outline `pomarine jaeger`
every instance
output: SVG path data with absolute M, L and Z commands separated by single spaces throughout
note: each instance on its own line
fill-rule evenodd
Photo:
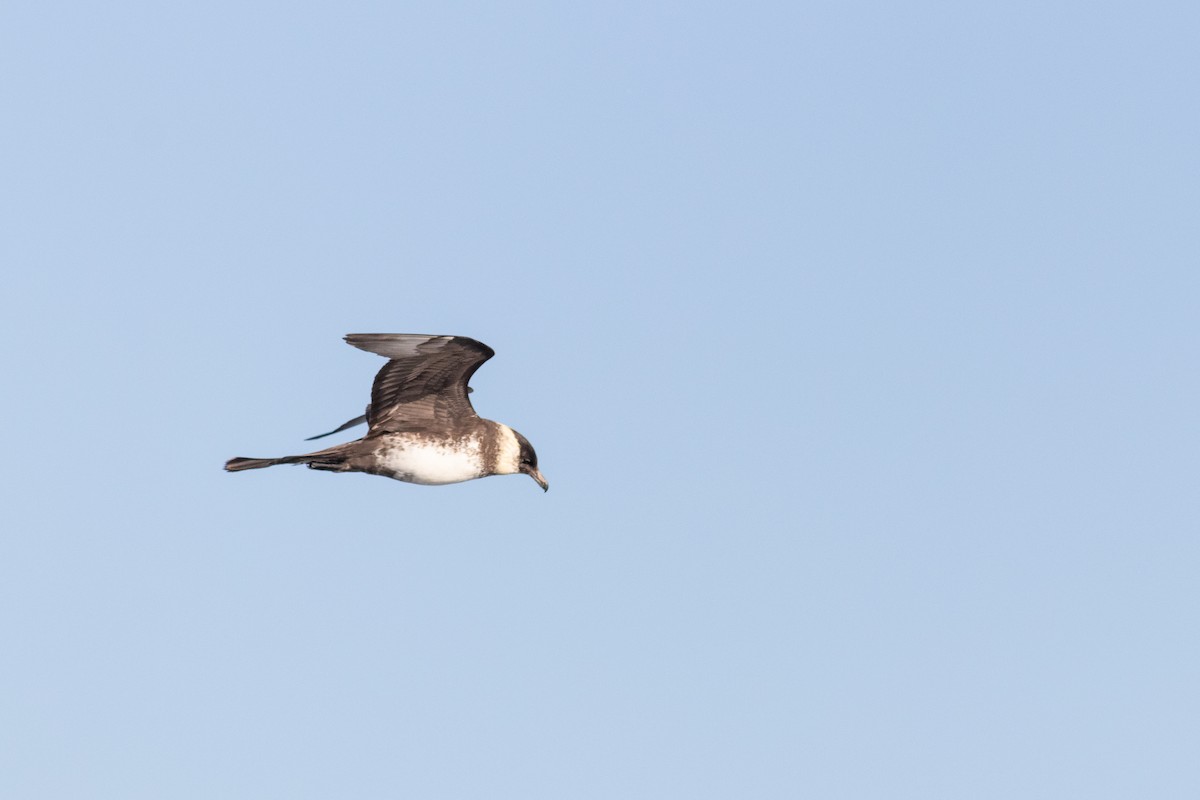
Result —
M 348 344 L 389 359 L 374 378 L 370 402 L 364 415 L 351 420 L 330 433 L 343 431 L 364 421 L 369 425 L 364 438 L 308 454 L 275 458 L 233 458 L 224 464 L 227 471 L 255 469 L 281 464 L 304 464 L 313 469 L 340 472 L 363 472 L 417 484 L 436 485 L 455 483 L 495 475 L 526 473 L 546 491 L 549 485 L 538 469 L 537 456 L 528 439 L 508 426 L 478 417 L 468 397 L 470 377 L 495 353 L 489 346 L 468 337 L 412 334 L 351 334 L 344 337 Z

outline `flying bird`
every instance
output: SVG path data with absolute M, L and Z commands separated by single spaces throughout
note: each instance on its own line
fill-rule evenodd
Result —
M 363 438 L 309 454 L 271 458 L 234 458 L 226 462 L 225 470 L 233 472 L 285 464 L 304 464 L 313 469 L 340 472 L 364 472 L 415 484 L 436 485 L 456 483 L 494 475 L 527 474 L 545 491 L 549 484 L 539 470 L 536 453 L 526 438 L 508 426 L 478 417 L 468 397 L 470 377 L 495 353 L 489 346 L 468 337 L 412 334 L 351 334 L 344 337 L 348 344 L 389 359 L 376 375 L 366 413 L 315 439 L 342 431 L 366 421 L 369 430 Z

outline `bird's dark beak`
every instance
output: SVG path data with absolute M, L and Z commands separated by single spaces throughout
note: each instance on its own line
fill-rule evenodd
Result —
M 544 491 L 548 491 L 548 482 L 537 468 L 530 468 L 527 472 L 538 484 Z

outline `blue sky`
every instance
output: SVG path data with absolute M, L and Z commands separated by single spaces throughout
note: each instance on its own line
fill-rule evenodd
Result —
M 0 10 L 0 260 L 6 457 L 0 464 L 0 796 L 94 798 L 832 798 L 1195 797 L 1200 790 L 1197 601 L 1200 201 L 1199 14 L 1190 3 L 201 4 L 13 3 Z M 469 334 L 498 351 L 474 379 L 476 409 L 521 431 L 536 445 L 551 492 L 520 476 L 434 488 L 289 468 L 225 475 L 225 458 L 303 453 L 304 439 L 361 412 L 378 359 L 340 342 L 346 332 Z

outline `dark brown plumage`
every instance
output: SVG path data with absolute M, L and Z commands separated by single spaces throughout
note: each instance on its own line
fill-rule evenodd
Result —
M 372 386 L 371 401 L 365 416 L 372 433 L 377 430 L 406 431 L 427 423 L 456 426 L 479 419 L 468 397 L 467 383 L 479 367 L 495 354 L 490 347 L 467 337 L 378 334 L 349 334 L 344 339 L 351 345 L 390 359 L 377 375 Z

